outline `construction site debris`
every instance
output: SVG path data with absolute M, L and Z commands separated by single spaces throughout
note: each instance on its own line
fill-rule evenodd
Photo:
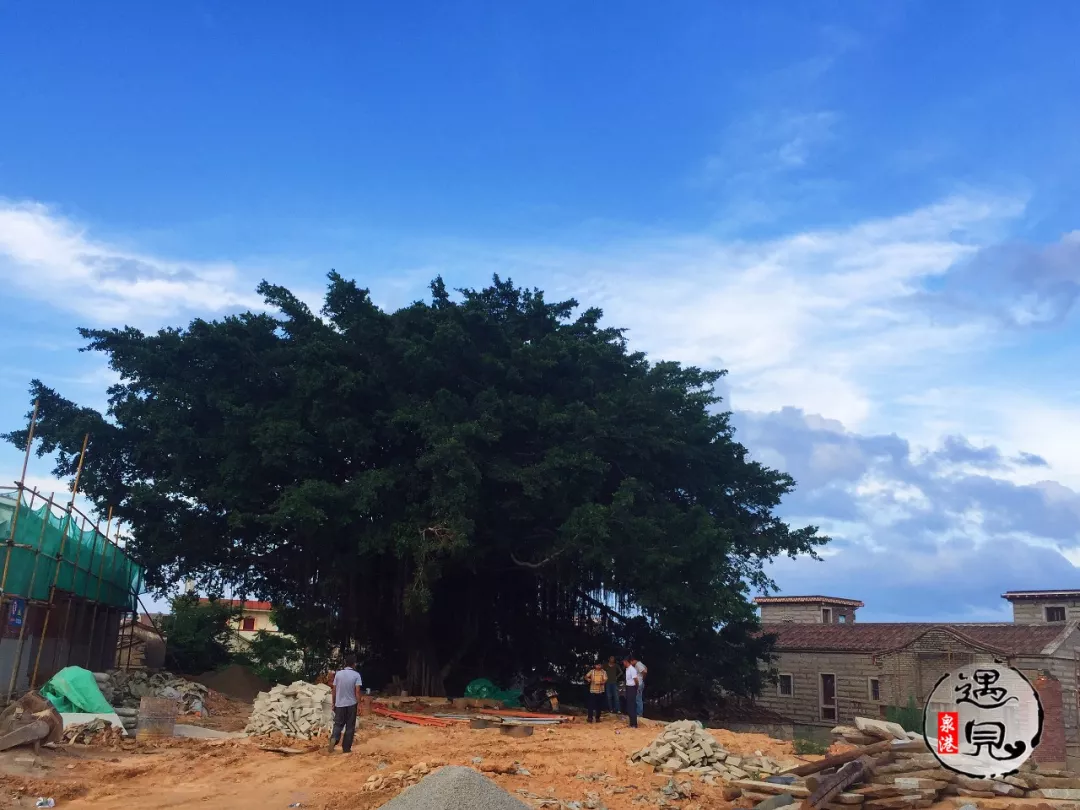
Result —
M 921 739 L 921 735 L 905 731 L 899 724 L 878 719 L 855 717 L 855 726 L 840 725 L 833 728 L 832 733 L 834 741 L 861 747 L 868 746 L 880 741 L 896 740 L 905 741 Z
M 311 684 L 301 680 L 286 686 L 280 685 L 259 694 L 256 698 L 251 716 L 244 733 L 251 735 L 262 735 L 277 732 L 293 738 L 310 739 L 331 728 L 333 720 L 331 688 L 323 684 Z
M 448 721 L 440 718 L 436 716 L 411 714 L 393 711 L 382 706 L 374 706 L 372 710 L 374 714 L 411 724 L 440 727 L 446 727 L 452 724 Z
M 762 779 L 780 772 L 787 766 L 765 756 L 738 756 L 727 751 L 695 721 L 677 721 L 667 725 L 658 737 L 647 747 L 633 754 L 630 761 L 652 765 L 659 771 L 674 773 L 679 772 L 724 779 L 725 781 Z
M 62 739 L 63 721 L 59 713 L 51 703 L 36 692 L 29 692 L 0 712 L 0 751 L 24 745 L 33 745 L 36 753 L 43 743 L 56 743 Z
M 188 680 L 165 671 L 154 673 L 138 670 L 112 670 L 107 673 L 95 673 L 94 675 L 100 685 L 102 674 L 106 675 L 108 679 L 103 692 L 115 708 L 137 709 L 143 697 L 160 698 L 170 698 L 179 702 L 181 714 L 206 714 L 206 700 L 209 690 L 206 685 Z
M 86 745 L 118 745 L 122 742 L 124 734 L 123 729 L 102 718 L 96 718 L 88 722 L 68 726 L 63 732 L 63 742 L 69 745 L 73 744 Z
M 491 780 L 472 769 L 461 767 L 443 767 L 428 775 L 383 806 L 387 810 L 527 810 L 529 806 L 503 790 Z
M 786 773 L 803 779 L 787 787 L 769 782 L 730 781 L 742 790 L 745 797 L 766 799 L 769 794 L 785 793 L 801 801 L 801 810 L 907 810 L 930 807 L 935 803 L 956 798 L 990 801 L 1005 799 L 1080 800 L 1080 779 L 1063 772 L 1039 772 L 1029 763 L 1018 773 L 997 780 L 971 778 L 942 767 L 922 740 L 911 740 L 909 734 L 894 724 L 863 718 L 856 718 L 855 732 L 878 741 L 857 749 L 790 770 Z M 853 735 L 849 726 L 839 726 L 833 732 L 846 740 Z M 779 810 L 774 805 L 761 810 Z
M 881 753 L 919 745 L 911 741 L 906 743 L 890 740 L 880 742 L 826 758 L 816 762 L 809 763 L 784 771 L 782 775 L 806 776 L 845 764 L 865 755 Z M 927 750 L 923 744 L 923 750 Z

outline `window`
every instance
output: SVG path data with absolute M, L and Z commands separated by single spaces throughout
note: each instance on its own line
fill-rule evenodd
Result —
M 778 680 L 778 696 L 793 696 L 793 676 L 790 674 L 786 674 L 780 673 Z
M 880 684 L 880 680 L 876 678 L 868 678 L 868 690 L 869 700 L 873 702 L 877 702 L 881 701 Z
M 820 674 L 820 716 L 823 721 L 831 721 L 835 722 L 837 718 L 835 676 L 834 674 Z
M 1064 606 L 1047 606 L 1045 609 L 1045 616 L 1048 623 L 1066 622 L 1066 610 Z
M 882 703 L 879 707 L 879 718 L 888 720 L 888 707 Z
M 252 632 L 255 631 L 255 621 L 254 617 L 244 617 L 242 620 L 242 625 L 241 627 L 242 631 Z
M 837 618 L 838 622 L 842 624 L 847 622 L 847 615 L 845 614 L 839 614 Z
M 827 624 L 832 623 L 832 612 L 831 608 L 822 608 L 822 623 Z

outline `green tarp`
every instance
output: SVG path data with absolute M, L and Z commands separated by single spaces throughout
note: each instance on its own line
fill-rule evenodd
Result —
M 17 502 L 12 494 L 0 497 L 0 543 L 5 543 L 10 537 L 15 507 L 18 502 L 18 515 L 4 591 L 7 595 L 42 601 L 47 600 L 55 576 L 57 589 L 94 601 L 128 610 L 136 610 L 136 595 L 142 589 L 142 569 L 123 551 L 78 515 L 59 514 L 45 504 L 33 510 L 21 499 Z M 7 549 L 0 545 L 0 567 Z
M 92 673 L 84 668 L 71 666 L 61 670 L 40 689 L 41 694 L 52 703 L 59 712 L 110 713 L 114 711 L 101 692 Z
M 482 678 L 474 680 L 467 685 L 464 696 L 468 698 L 485 699 L 494 699 L 502 702 L 505 708 L 514 708 L 521 705 L 522 692 L 518 690 L 499 690 L 494 683 L 487 679 Z

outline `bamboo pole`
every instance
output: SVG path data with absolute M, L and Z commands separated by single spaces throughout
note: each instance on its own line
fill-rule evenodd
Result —
M 89 434 L 85 434 L 83 442 L 72 490 L 72 494 L 65 519 L 65 527 L 61 534 L 60 548 L 57 555 L 57 561 L 54 571 L 45 618 L 42 629 L 30 685 L 31 689 L 36 688 L 36 683 L 41 657 L 55 599 L 56 586 L 66 544 L 67 530 L 70 525 L 71 517 L 77 493 L 89 438 Z
M 11 672 L 6 699 L 10 702 L 15 688 L 17 676 L 21 662 L 21 654 L 23 649 L 26 629 L 29 617 L 29 600 L 33 597 L 33 593 L 40 555 L 48 522 L 48 518 L 51 514 L 55 493 L 51 493 L 48 499 L 40 533 L 27 593 L 27 608 L 24 613 L 23 620 L 18 637 L 16 653 Z
M 15 508 L 12 517 L 11 529 L 4 560 L 2 576 L 0 576 L 0 597 L 5 593 L 6 583 L 9 567 L 11 551 L 16 533 L 19 512 L 25 480 L 36 424 L 39 407 L 39 400 L 35 400 L 28 431 L 28 435 L 20 478 L 17 484 Z
M 103 550 L 99 566 L 97 582 L 90 628 L 90 634 L 87 647 L 87 659 L 86 668 L 90 668 L 93 651 L 93 640 L 96 630 L 96 620 L 98 608 L 100 601 L 101 588 L 103 572 L 105 564 L 105 555 L 110 545 L 109 537 L 112 519 L 113 509 L 110 505 L 108 509 L 107 522 L 105 534 L 105 547 Z
M 136 604 L 133 614 L 129 631 L 129 637 L 127 647 L 127 663 L 125 667 L 125 671 L 130 671 L 135 633 L 135 625 L 138 621 L 138 607 Z M 130 591 L 130 570 L 131 560 L 129 555 L 125 554 L 125 582 L 128 583 L 128 588 Z

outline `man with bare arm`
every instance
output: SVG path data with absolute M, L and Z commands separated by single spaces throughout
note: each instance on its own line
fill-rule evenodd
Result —
M 343 753 L 350 754 L 355 731 L 358 704 L 360 699 L 362 682 L 361 676 L 356 670 L 356 657 L 352 654 L 345 656 L 345 667 L 336 673 L 332 686 L 332 695 L 334 710 L 334 725 L 328 748 L 329 753 L 333 751 L 339 739 L 341 739 Z

